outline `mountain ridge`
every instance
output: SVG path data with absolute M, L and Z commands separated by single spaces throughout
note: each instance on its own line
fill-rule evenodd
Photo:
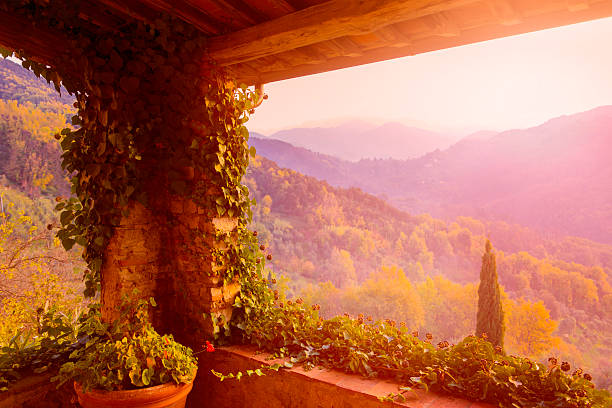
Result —
M 328 127 L 302 127 L 282 130 L 263 137 L 270 139 L 285 141 L 297 147 L 303 147 L 315 152 L 335 156 L 344 160 L 355 162 L 365 158 L 390 158 L 401 159 L 414 158 L 431 151 L 451 145 L 457 138 L 440 133 L 405 125 L 398 122 L 389 122 L 378 125 L 366 125 L 358 121 L 354 123 L 348 121 L 338 126 Z
M 285 167 L 319 178 L 339 187 L 358 187 L 371 194 L 385 198 L 397 206 L 412 213 L 428 212 L 446 219 L 451 219 L 459 215 L 468 215 L 490 219 L 500 219 L 562 234 L 582 236 L 594 240 L 612 244 L 612 198 L 612 163 L 607 158 L 612 155 L 612 106 L 603 106 L 588 111 L 554 118 L 536 127 L 499 132 L 484 139 L 472 138 L 463 139 L 446 149 L 433 151 L 414 159 L 405 160 L 385 159 L 363 159 L 357 162 L 351 162 L 332 156 L 279 144 L 254 137 L 251 141 L 259 153 Z

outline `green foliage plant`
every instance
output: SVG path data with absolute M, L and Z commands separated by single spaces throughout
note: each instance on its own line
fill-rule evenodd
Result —
M 419 338 L 419 332 L 411 331 L 403 324 L 388 320 L 373 322 L 371 318 L 361 315 L 355 318 L 347 315 L 324 320 L 319 317 L 317 305 L 309 306 L 300 301 L 282 301 L 274 299 L 275 293 L 271 289 L 269 301 L 248 311 L 248 318 L 236 323 L 241 329 L 242 341 L 254 344 L 278 357 L 286 357 L 286 368 L 301 363 L 306 369 L 318 366 L 336 369 L 366 377 L 390 378 L 404 385 L 399 393 L 381 399 L 402 400 L 412 389 L 421 388 L 474 400 L 488 402 L 504 407 L 611 407 L 612 399 L 608 391 L 595 389 L 590 376 L 579 369 L 570 374 L 568 363 L 558 365 L 554 359 L 547 365 L 525 358 L 507 355 L 482 337 L 469 336 L 454 346 L 444 340 L 434 343 L 431 333 Z M 219 375 L 219 378 L 238 377 L 234 375 Z
M 480 275 L 480 284 L 478 290 L 478 301 L 477 318 L 476 335 L 480 336 L 484 333 L 489 341 L 495 346 L 503 347 L 504 329 L 504 313 L 502 307 L 501 296 L 496 267 L 495 255 L 492 251 L 491 242 L 487 240 L 485 253 L 482 258 L 482 265 Z
M 472 336 L 454 347 L 441 342 L 438 347 L 390 321 L 368 322 L 366 318 L 338 317 L 322 321 L 315 306 L 306 306 L 302 301 L 282 300 L 263 264 L 272 257 L 263 254 L 255 236 L 246 227 L 251 214 L 247 188 L 240 183 L 249 161 L 248 132 L 244 125 L 257 97 L 244 86 L 237 86 L 207 59 L 205 40 L 189 24 L 163 16 L 153 22 L 128 21 L 117 31 L 86 24 L 78 18 L 82 2 L 75 0 L 42 1 L 19 0 L 7 5 L 7 12 L 20 14 L 71 38 L 65 59 L 54 62 L 52 67 L 38 63 L 22 52 L 15 53 L 26 68 L 75 94 L 77 112 L 72 121 L 74 128 L 60 132 L 64 169 L 72 175 L 72 198 L 58 202 L 62 227 L 57 234 L 67 250 L 79 243 L 89 268 L 85 274 L 86 294 L 93 297 L 99 290 L 102 259 L 113 232 L 133 200 L 152 207 L 161 187 L 171 194 L 194 200 L 210 216 L 230 216 L 239 219 L 237 232 L 216 234 L 218 240 L 226 243 L 227 250 L 213 250 L 213 261 L 224 270 L 225 282 L 238 281 L 242 288 L 234 303 L 236 319 L 214 321 L 216 335 L 233 341 L 252 343 L 279 356 L 290 358 L 287 364 L 321 365 L 363 375 L 399 378 L 409 387 L 423 387 L 477 400 L 489 401 L 504 406 L 576 407 L 580 406 L 609 407 L 610 396 L 594 387 L 587 376 L 568 375 L 561 369 L 503 355 L 488 342 Z M 168 345 L 177 353 L 182 350 L 168 337 L 156 335 L 148 325 L 135 320 L 139 329 L 105 325 L 93 309 L 83 327 L 90 337 L 84 347 L 72 353 L 72 359 L 60 372 L 59 380 L 78 379 L 85 388 L 131 388 L 169 378 L 188 379 L 193 362 L 186 351 L 182 351 L 180 366 L 165 368 L 163 352 Z M 191 174 L 206 175 L 206 183 L 186 183 Z M 0 50 L 6 57 L 15 50 Z M 173 222 L 171 214 L 165 214 L 168 224 Z M 102 371 L 90 370 L 97 365 Z
M 68 361 L 63 364 L 54 380 L 59 381 L 59 386 L 70 380 L 78 382 L 85 391 L 92 389 L 115 390 L 122 390 L 142 388 L 174 382 L 175 384 L 189 383 L 194 379 L 197 368 L 197 360 L 191 349 L 176 342 L 171 335 L 161 335 L 156 332 L 148 321 L 148 308 L 157 306 L 152 298 L 135 302 L 125 299 L 121 307 L 119 319 L 110 324 L 103 322 L 97 308 L 91 308 L 80 329 L 80 339 L 84 344 L 71 353 Z
M 66 315 L 57 309 L 54 304 L 47 310 L 39 310 L 38 326 L 28 328 L 12 336 L 7 343 L 0 347 L 0 392 L 7 391 L 12 383 L 30 374 L 38 374 L 55 370 L 65 361 L 73 350 L 78 338 L 78 322 L 75 317 Z

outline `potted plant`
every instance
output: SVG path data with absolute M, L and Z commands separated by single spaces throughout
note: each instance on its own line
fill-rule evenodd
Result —
M 152 297 L 149 301 L 141 300 L 135 304 L 126 300 L 122 304 L 120 318 L 111 324 L 106 324 L 101 320 L 99 307 L 94 307 L 84 319 L 81 332 L 81 346 L 72 353 L 69 361 L 62 366 L 56 379 L 63 383 L 72 379 L 80 405 L 84 408 L 119 407 L 126 408 L 148 407 L 167 408 L 183 408 L 188 394 L 192 387 L 197 368 L 197 359 L 191 349 L 175 341 L 171 335 L 159 335 L 148 321 L 148 308 L 156 306 Z M 214 347 L 207 341 L 207 351 L 213 351 Z

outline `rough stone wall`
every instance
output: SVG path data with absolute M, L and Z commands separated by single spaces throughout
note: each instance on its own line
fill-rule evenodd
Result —
M 134 288 L 138 288 L 141 298 L 158 297 L 160 289 L 168 286 L 163 284 L 164 273 L 168 266 L 168 262 L 160 263 L 162 256 L 162 239 L 166 225 L 162 225 L 161 218 L 138 202 L 131 202 L 129 209 L 129 215 L 122 218 L 120 225 L 115 230 L 107 248 L 102 269 L 101 280 L 102 312 L 106 319 L 110 321 L 118 317 L 117 306 L 121 303 L 121 299 L 124 294 L 131 294 Z M 161 320 L 160 311 L 156 310 L 153 318 L 154 324 L 159 325 Z
M 192 200 L 173 196 L 171 207 L 173 223 L 169 228 L 173 250 L 173 269 L 172 273 L 174 300 L 168 325 L 177 339 L 194 348 L 199 347 L 207 339 L 212 337 L 214 329 L 212 319 L 231 320 L 233 300 L 241 287 L 236 283 L 224 285 L 222 277 L 224 270 L 215 264 L 213 250 L 225 250 L 223 244 L 216 239 L 217 232 L 233 232 L 237 227 L 238 223 L 236 218 L 211 218 L 204 209 Z
M 117 317 L 116 307 L 124 294 L 131 294 L 134 288 L 138 288 L 141 298 L 154 297 L 159 306 L 153 309 L 153 324 L 160 333 L 173 333 L 177 339 L 187 345 L 197 348 L 213 335 L 212 319 L 221 322 L 231 320 L 233 300 L 240 289 L 238 282 L 224 285 L 221 276 L 223 269 L 215 264 L 212 254 L 213 249 L 224 250 L 223 244 L 216 240 L 217 232 L 233 232 L 237 227 L 237 218 L 211 218 L 207 212 L 191 199 L 178 196 L 158 197 L 152 211 L 137 202 L 131 203 L 128 214 L 115 229 L 114 234 L 107 248 L 102 270 L 102 294 L 103 314 L 108 321 Z M 204 313 L 209 316 L 205 320 Z

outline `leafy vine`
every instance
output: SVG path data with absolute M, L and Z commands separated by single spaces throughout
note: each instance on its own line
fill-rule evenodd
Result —
M 57 234 L 66 249 L 81 244 L 88 269 L 85 275 L 86 295 L 93 296 L 100 290 L 100 271 L 113 231 L 129 212 L 131 203 L 138 202 L 173 223 L 168 201 L 177 196 L 191 200 L 210 217 L 228 216 L 239 220 L 234 232 L 217 232 L 216 239 L 225 245 L 223 250 L 212 250 L 214 263 L 221 269 L 225 283 L 240 282 L 241 290 L 234 302 L 235 316 L 232 321 L 214 320 L 215 331 L 219 338 L 228 335 L 231 341 L 251 343 L 307 367 L 322 365 L 368 376 L 396 377 L 411 387 L 418 386 L 508 406 L 609 406 L 611 399 L 607 392 L 595 389 L 588 376 L 576 370 L 572 376 L 565 373 L 567 366 L 554 364 L 549 367 L 521 358 L 503 355 L 482 339 L 470 337 L 453 347 L 441 341 L 439 348 L 392 321 L 369 323 L 366 318 L 337 317 L 326 321 L 319 318 L 316 306 L 307 306 L 300 301 L 284 300 L 274 288 L 274 277 L 266 273 L 264 255 L 255 233 L 247 230 L 251 202 L 241 180 L 249 161 L 248 132 L 244 125 L 259 95 L 231 81 L 207 59 L 205 40 L 189 24 L 163 16 L 153 22 L 129 21 L 117 29 L 110 30 L 79 20 L 79 0 L 38 1 L 22 0 L 10 3 L 8 11 L 24 16 L 70 37 L 66 57 L 53 63 L 53 67 L 38 63 L 24 52 L 16 51 L 24 66 L 76 96 L 78 113 L 72 120 L 73 128 L 60 132 L 64 169 L 72 175 L 72 198 L 57 200 L 62 227 Z M 5 58 L 14 51 L 0 49 Z
M 245 86 L 238 87 L 209 61 L 206 54 L 205 39 L 186 23 L 163 16 L 149 24 L 137 21 L 128 22 L 117 31 L 109 31 L 93 25 L 84 27 L 78 17 L 80 1 L 64 0 L 61 6 L 26 0 L 12 10 L 65 34 L 71 40 L 67 56 L 50 67 L 35 62 L 21 51 L 16 54 L 23 64 L 60 88 L 60 83 L 76 96 L 78 113 L 72 119 L 73 129 L 64 129 L 58 137 L 64 152 L 62 166 L 72 176 L 72 198 L 58 199 L 61 227 L 57 234 L 67 250 L 78 244 L 84 247 L 83 256 L 88 266 L 85 276 L 86 296 L 93 296 L 100 290 L 100 274 L 105 252 L 114 230 L 128 213 L 131 202 L 136 201 L 172 220 L 167 208 L 173 195 L 191 199 L 210 216 L 237 217 L 243 228 L 251 214 L 248 190 L 240 182 L 249 161 L 248 132 L 244 126 L 258 96 Z

